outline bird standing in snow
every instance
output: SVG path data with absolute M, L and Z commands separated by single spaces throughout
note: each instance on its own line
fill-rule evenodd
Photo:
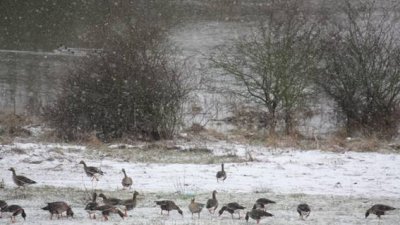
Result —
M 26 177 L 21 175 L 17 175 L 14 168 L 12 167 L 8 169 L 10 170 L 8 171 L 12 171 L 12 178 L 15 184 L 19 187 L 23 187 L 27 185 L 34 184 L 37 182 Z
M 121 200 L 120 204 L 124 206 L 125 207 L 125 211 L 124 212 L 126 217 L 128 216 L 127 213 L 127 211 L 131 210 L 135 208 L 137 204 L 137 196 L 140 194 L 136 191 L 134 191 L 133 196 L 132 198 L 124 200 Z
M 206 207 L 208 209 L 210 213 L 214 214 L 216 209 L 217 209 L 218 205 L 218 200 L 216 199 L 216 195 L 217 191 L 215 189 L 212 193 L 212 198 L 207 200 Z
M 302 203 L 304 204 L 299 204 L 297 208 L 297 212 L 298 212 L 302 220 L 304 220 L 304 216 L 306 219 L 310 214 L 311 210 L 308 204 Z
M 236 202 L 231 202 L 233 203 L 229 203 L 221 208 L 219 211 L 219 216 L 221 216 L 224 211 L 228 211 L 231 215 L 233 219 L 233 215 L 236 211 L 237 212 L 239 216 L 239 220 L 241 218 L 240 211 L 244 209 L 245 209 L 245 207 L 241 205 Z
M 205 205 L 201 203 L 195 202 L 195 198 L 193 198 L 192 197 L 191 202 L 188 207 L 190 211 L 192 214 L 192 219 L 194 214 L 194 213 L 198 213 L 198 218 L 200 218 L 200 214 Z
M 127 188 L 131 189 L 131 187 L 133 183 L 132 178 L 127 176 L 125 169 L 122 169 L 123 175 L 124 173 L 124 179 L 123 177 L 121 184 L 122 182 L 123 189 Z
M 95 191 L 92 195 L 92 201 L 86 204 L 88 205 L 85 206 L 85 210 L 88 212 L 90 220 L 91 219 L 96 219 L 96 216 L 95 212 L 97 207 L 99 206 L 97 202 L 96 201 L 97 197 L 97 193 Z M 93 218 L 92 216 L 93 213 Z
M 104 175 L 104 172 L 100 169 L 96 167 L 91 166 L 87 166 L 85 162 L 82 159 L 79 164 L 83 164 L 84 168 L 84 170 L 87 176 L 92 178 L 92 182 L 95 178 L 96 181 L 100 180 L 96 177 L 99 175 Z
M 23 218 L 25 221 L 26 217 L 26 214 L 24 210 L 21 206 L 17 205 L 10 205 L 6 207 L 1 209 L 1 211 L 2 213 L 7 212 L 11 213 L 11 223 L 15 223 L 16 221 L 15 217 L 20 214 Z
M 155 201 L 156 204 L 160 206 L 161 210 L 161 215 L 163 211 L 167 211 L 169 216 L 169 212 L 173 210 L 177 210 L 179 214 L 181 214 L 183 217 L 183 213 L 182 211 L 173 201 L 169 200 L 163 200 L 159 201 Z
M 388 211 L 395 210 L 396 208 L 386 205 L 380 204 L 376 204 L 371 207 L 371 208 L 366 211 L 365 218 L 367 218 L 371 213 L 374 214 L 375 214 L 380 220 L 382 215 L 385 215 L 385 212 Z
M 48 203 L 46 204 L 48 205 L 42 208 L 44 210 L 48 210 L 50 213 L 51 214 L 50 219 L 52 219 L 53 215 L 56 214 L 58 219 L 60 219 L 62 215 L 63 212 L 66 212 L 66 216 L 69 217 L 69 216 L 73 217 L 73 213 L 74 214 L 71 208 L 67 203 L 61 201 Z
M 222 162 L 221 167 L 221 171 L 218 171 L 216 175 L 216 176 L 218 183 L 221 178 L 223 182 L 227 177 L 226 173 L 224 169 L 224 165 Z
M 274 216 L 270 213 L 260 209 L 257 209 L 257 205 L 256 204 L 252 207 L 254 208 L 249 212 L 246 213 L 245 219 L 248 223 L 249 218 L 251 218 L 257 221 L 257 224 L 259 224 L 260 220 L 265 217 L 270 217 Z

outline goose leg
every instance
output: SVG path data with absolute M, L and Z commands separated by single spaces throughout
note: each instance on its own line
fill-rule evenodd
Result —
M 22 195 L 25 200 L 26 196 L 26 191 L 24 190 L 26 190 L 24 185 L 23 187 L 22 185 Z

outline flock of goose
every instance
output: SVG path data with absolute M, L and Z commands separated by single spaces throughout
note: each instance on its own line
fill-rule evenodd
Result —
M 109 214 L 117 214 L 122 218 L 127 217 L 127 211 L 134 209 L 137 204 L 138 191 L 133 191 L 133 197 L 128 199 L 109 198 L 101 192 L 98 196 L 95 192 L 92 195 L 92 200 L 85 206 L 85 210 L 88 212 L 91 219 L 96 219 L 96 212 L 100 212 L 104 220 L 108 220 Z M 276 202 L 265 198 L 258 198 L 255 202 L 252 209 L 246 213 L 245 220 L 254 219 L 258 224 L 263 217 L 271 217 L 274 215 L 266 211 L 267 205 L 272 204 Z M 192 198 L 188 206 L 189 210 L 192 214 L 192 218 L 196 213 L 200 219 L 200 214 L 204 207 L 212 214 L 215 213 L 219 205 L 218 201 L 216 197 L 217 191 L 213 190 L 211 198 L 204 204 L 197 202 Z M 74 214 L 70 206 L 66 202 L 60 201 L 48 203 L 42 209 L 50 212 L 50 220 L 55 215 L 60 219 L 66 212 L 66 217 L 73 217 Z M 16 222 L 15 216 L 21 215 L 25 221 L 26 215 L 25 211 L 20 205 L 9 205 L 4 201 L 0 199 L 0 209 L 1 209 L 0 218 L 2 217 L 1 213 L 7 212 L 11 214 L 11 222 Z M 232 218 L 235 213 L 238 213 L 240 219 L 241 217 L 240 212 L 246 208 L 235 201 L 222 206 L 218 212 L 220 217 L 225 211 L 231 214 Z M 370 214 L 374 214 L 380 219 L 383 214 L 387 211 L 393 210 L 396 208 L 387 205 L 379 204 L 375 204 L 365 212 L 366 219 Z M 161 214 L 165 211 L 169 212 L 175 210 L 183 216 L 183 212 L 175 202 L 170 200 L 163 200 L 159 201 L 155 201 L 156 205 L 160 206 Z M 35 184 L 36 182 L 24 176 L 16 174 L 15 169 L 11 167 L 9 170 L 12 172 L 12 178 L 15 184 L 19 187 L 24 187 L 31 184 Z M 104 172 L 99 168 L 91 166 L 87 166 L 84 161 L 80 161 L 87 176 L 91 177 L 92 182 L 99 179 L 98 175 L 104 175 Z M 311 210 L 308 204 L 303 203 L 298 205 L 297 211 L 301 219 L 307 218 L 310 214 Z M 122 169 L 123 177 L 121 183 L 124 189 L 131 189 L 133 183 L 131 178 L 127 175 L 124 169 Z M 227 175 L 224 169 L 224 164 L 221 164 L 221 170 L 216 173 L 217 182 L 226 180 Z M 97 196 L 103 199 L 103 204 L 97 203 Z

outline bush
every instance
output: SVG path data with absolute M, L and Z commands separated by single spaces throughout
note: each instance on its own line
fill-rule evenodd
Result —
M 390 14 L 384 9 L 378 9 L 375 4 L 346 0 L 342 8 L 346 19 L 330 24 L 331 29 L 329 35 L 325 38 L 323 46 L 323 61 L 325 66 L 317 80 L 318 85 L 337 103 L 339 111 L 343 113 L 348 135 L 358 132 L 369 135 L 374 134 L 381 136 L 391 136 L 397 133 L 398 118 L 397 114 L 400 104 L 400 47 L 398 43 L 396 23 L 391 22 Z
M 155 21 L 149 22 L 141 17 L 122 20 L 113 25 L 106 25 L 97 31 L 97 37 L 104 40 L 102 52 L 85 57 L 70 74 L 62 81 L 62 89 L 55 103 L 47 109 L 46 117 L 50 124 L 55 127 L 59 136 L 67 140 L 79 139 L 82 135 L 95 132 L 100 139 L 107 140 L 125 135 L 155 139 L 166 138 L 171 138 L 180 123 L 180 114 L 181 106 L 189 90 L 183 70 L 184 65 L 177 62 L 173 56 L 176 50 L 166 41 L 164 31 Z M 118 15 L 121 19 L 124 15 Z

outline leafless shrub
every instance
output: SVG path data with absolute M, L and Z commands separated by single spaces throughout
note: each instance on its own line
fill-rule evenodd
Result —
M 95 133 L 101 140 L 108 140 L 126 135 L 131 135 L 139 138 L 154 139 L 171 138 L 180 124 L 181 106 L 190 89 L 188 83 L 186 65 L 174 56 L 177 50 L 166 38 L 166 32 L 163 18 L 157 17 L 158 13 L 153 12 L 145 3 L 141 5 L 139 1 L 132 1 L 138 4 L 134 7 L 125 1 L 121 1 L 117 4 L 110 5 L 110 14 L 109 23 L 97 28 L 93 32 L 98 39 L 102 40 L 102 50 L 82 60 L 62 82 L 62 90 L 54 105 L 50 106 L 47 111 L 46 117 L 50 125 L 56 128 L 58 135 L 67 140 L 79 139 L 82 135 Z M 141 11 L 136 8 L 140 6 L 144 6 Z
M 31 136 L 31 132 L 28 130 L 24 128 L 24 126 L 32 122 L 31 118 L 30 117 L 14 114 L 10 114 L 4 113 L 6 114 L 0 114 L 0 136 L 7 136 L 11 137 L 20 136 L 26 137 Z
M 317 78 L 317 84 L 336 102 L 338 109 L 343 115 L 343 120 L 349 136 L 359 132 L 365 135 L 377 135 L 390 137 L 397 133 L 398 119 L 396 115 L 400 105 L 400 47 L 397 35 L 397 24 L 392 19 L 391 14 L 387 8 L 380 8 L 377 4 L 366 1 L 356 1 L 344 0 L 341 11 L 344 18 L 339 21 L 334 21 L 327 26 L 328 33 L 323 42 L 323 70 Z

